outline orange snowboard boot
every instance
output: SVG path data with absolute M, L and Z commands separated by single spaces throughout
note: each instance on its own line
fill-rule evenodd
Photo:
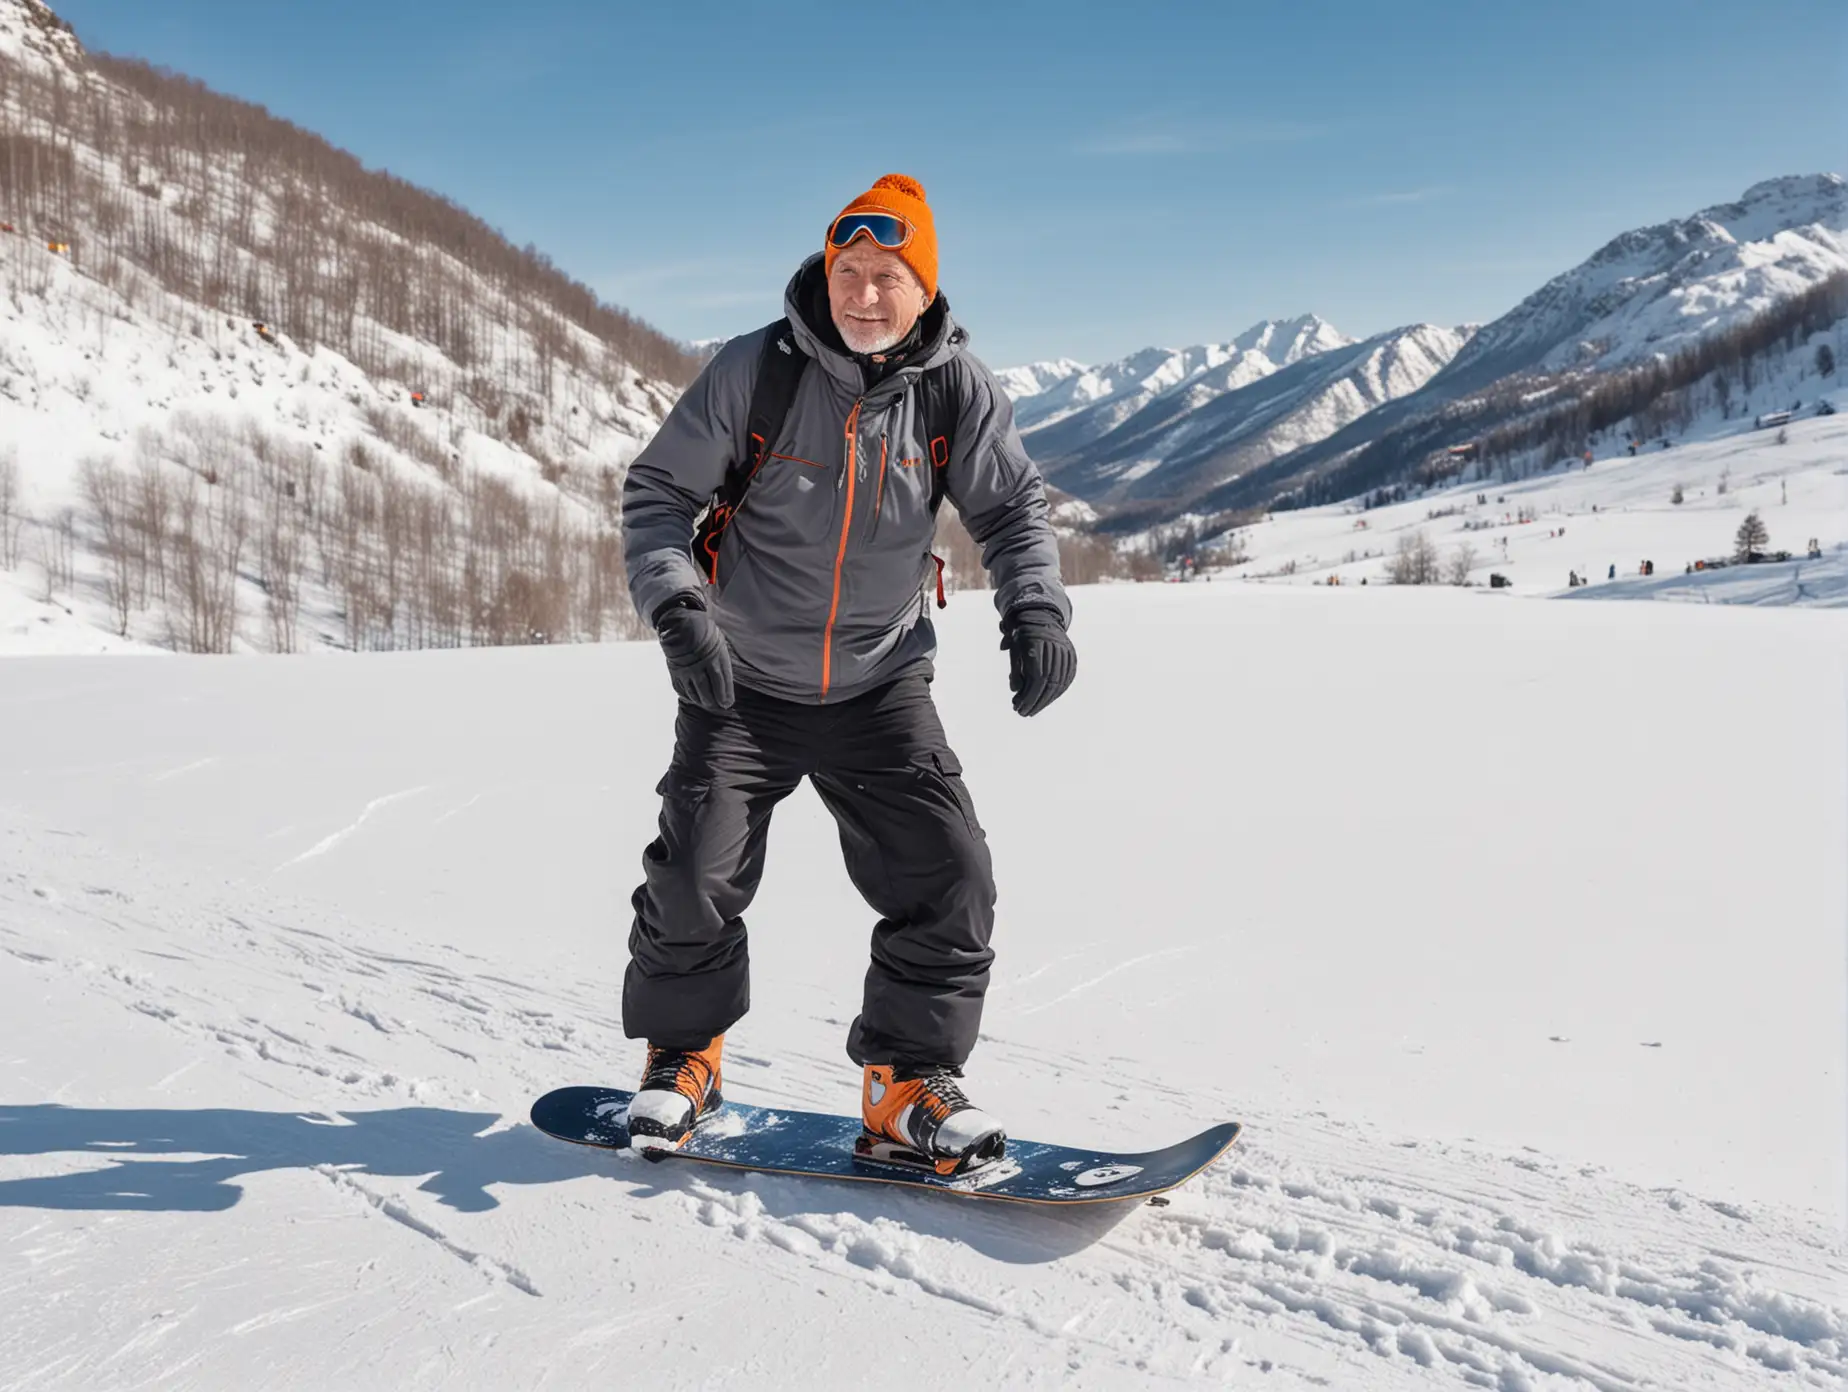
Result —
M 863 1074 L 863 1135 L 856 1147 L 857 1157 L 882 1163 L 929 1169 L 943 1177 L 963 1173 L 998 1160 L 1005 1151 L 1005 1133 L 997 1120 L 972 1105 L 958 1087 L 961 1069 L 945 1065 L 916 1067 L 867 1064 Z
M 689 1051 L 665 1049 L 650 1045 L 642 1083 L 629 1104 L 627 1123 L 631 1147 L 640 1152 L 676 1150 L 700 1120 L 723 1102 L 720 1090 L 723 1035 L 718 1035 L 704 1049 Z

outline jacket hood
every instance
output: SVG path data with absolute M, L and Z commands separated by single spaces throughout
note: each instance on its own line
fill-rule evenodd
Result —
M 917 321 L 922 343 L 905 362 L 877 383 L 870 382 L 863 359 L 847 349 L 833 323 L 828 306 L 823 255 L 817 252 L 802 263 L 786 287 L 784 308 L 798 346 L 855 395 L 862 395 L 889 382 L 902 383 L 961 354 L 969 335 L 952 318 L 946 296 L 940 291 Z

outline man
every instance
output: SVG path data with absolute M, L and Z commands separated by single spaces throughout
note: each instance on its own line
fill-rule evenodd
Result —
M 786 289 L 786 321 L 729 342 L 690 387 L 630 470 L 624 492 L 625 558 L 634 602 L 658 633 L 680 703 L 657 838 L 645 851 L 623 995 L 625 1033 L 649 1042 L 644 1078 L 628 1113 L 635 1146 L 671 1150 L 720 1100 L 722 1037 L 749 1007 L 745 912 L 761 879 L 771 810 L 807 776 L 836 821 L 850 878 L 878 914 L 861 1011 L 851 1026 L 846 1051 L 863 1069 L 863 1154 L 951 1173 L 998 1157 L 1005 1143 L 1000 1123 L 971 1105 L 956 1082 L 975 1042 L 988 975 L 995 892 L 985 837 L 928 692 L 935 638 L 927 613 L 936 507 L 945 496 L 958 507 L 993 578 L 1017 712 L 1034 715 L 1068 688 L 1077 668 L 1042 480 L 1019 442 L 1009 401 L 990 372 L 970 355 L 937 285 L 937 233 L 922 186 L 892 174 L 849 203 Z M 781 424 L 757 441 L 760 379 L 798 370 Z M 702 511 L 741 478 L 748 481 L 711 509 L 696 568 L 689 546 Z

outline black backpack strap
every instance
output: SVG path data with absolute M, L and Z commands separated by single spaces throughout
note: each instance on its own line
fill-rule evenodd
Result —
M 959 416 L 957 397 L 949 366 L 928 370 L 921 375 L 916 386 L 918 418 L 929 459 L 930 473 L 929 509 L 933 517 L 937 515 L 947 491 L 947 476 L 955 425 Z M 932 552 L 931 559 L 934 563 L 936 604 L 939 609 L 948 607 L 943 579 L 945 562 Z
M 959 412 L 950 369 L 946 366 L 924 372 L 917 383 L 919 421 L 930 463 L 930 508 L 933 515 L 938 511 L 945 495 L 954 429 Z
M 714 493 L 697 521 L 690 549 L 694 562 L 710 583 L 716 583 L 718 554 L 724 531 L 743 504 L 749 486 L 780 435 L 796 394 L 807 359 L 796 345 L 786 317 L 767 327 L 747 416 L 746 442 L 742 457 L 732 460 L 720 488 Z

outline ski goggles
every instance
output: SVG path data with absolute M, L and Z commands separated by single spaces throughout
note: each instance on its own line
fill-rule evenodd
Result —
M 882 211 L 850 211 L 836 219 L 829 232 L 828 245 L 836 250 L 844 249 L 859 237 L 865 236 L 883 249 L 895 251 L 907 246 L 915 234 L 912 225 L 902 217 Z

